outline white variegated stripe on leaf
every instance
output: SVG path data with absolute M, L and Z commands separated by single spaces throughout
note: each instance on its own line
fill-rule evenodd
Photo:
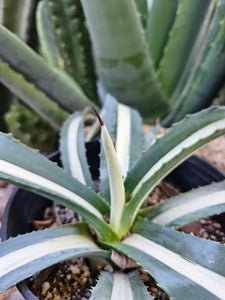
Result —
M 34 232 L 16 237 L 17 238 L 12 238 L 0 244 L 0 293 L 24 279 L 41 270 L 51 265 L 63 260 L 78 256 L 96 256 L 100 255 L 106 258 L 110 257 L 107 252 L 100 249 L 98 247 L 92 240 L 88 232 L 88 225 L 83 223 L 84 224 L 79 224 L 67 225 L 55 228 Z
M 155 243 L 160 245 L 173 252 L 191 261 L 220 275 L 225 276 L 225 262 L 224 258 L 225 252 L 225 248 L 223 244 L 209 240 L 200 238 L 193 235 L 184 233 L 152 222 L 148 220 L 139 217 L 135 223 L 133 228 L 133 232 L 142 236 L 150 240 Z
M 125 178 L 128 171 L 139 157 L 143 148 L 142 120 L 138 112 L 134 109 L 127 106 L 123 104 L 118 103 L 116 99 L 108 93 L 107 95 L 105 104 L 102 110 L 102 116 L 100 112 L 100 114 L 108 130 L 115 147 L 118 159 L 120 163 L 123 178 Z M 102 150 L 100 158 L 100 170 L 101 192 L 104 198 L 110 198 L 108 175 L 107 167 L 104 154 Z
M 114 146 L 105 125 L 101 125 L 101 141 L 104 149 L 107 165 L 109 175 L 110 193 L 111 201 L 110 220 L 110 224 L 113 229 L 116 233 L 120 233 L 119 232 L 120 223 L 123 210 L 125 203 L 125 194 L 123 182 L 121 173 L 121 169 L 116 153 Z
M 131 246 L 136 248 L 153 257 L 162 263 L 171 268 L 180 274 L 184 276 L 193 281 L 219 298 L 222 299 L 225 293 L 225 277 L 192 262 L 169 250 L 164 247 L 149 240 L 138 234 L 134 234 L 133 236 L 127 238 L 123 243 Z
M 16 140 L 10 135 L 0 133 L 0 178 L 8 182 L 21 186 L 38 194 L 42 195 L 63 205 L 73 210 L 89 221 L 102 237 L 103 239 L 110 240 L 118 239 L 118 237 L 112 229 L 102 218 L 103 214 L 109 213 L 109 207 L 107 203 L 91 189 L 82 184 L 61 168 L 54 163 L 50 161 L 39 153 L 27 147 Z
M 102 109 L 100 112 L 100 115 L 106 126 L 113 142 L 115 142 L 116 138 L 117 113 L 117 103 L 116 99 L 112 96 L 108 94 L 107 95 L 106 100 Z M 100 158 L 100 190 L 101 194 L 108 203 L 110 203 L 110 193 L 109 178 L 106 160 L 105 155 L 103 148 L 104 147 L 101 147 Z
M 61 204 L 66 206 L 82 216 L 83 217 L 90 222 L 93 226 L 100 234 L 105 240 L 112 239 L 119 239 L 115 233 L 106 222 L 104 222 L 102 218 L 102 214 L 92 205 L 83 198 L 55 183 L 45 178 L 24 169 L 16 166 L 10 163 L 0 160 L 0 178 L 7 181 L 17 185 L 25 187 L 28 190 L 34 191 L 38 194 L 42 195 Z
M 114 273 L 113 276 L 113 285 L 111 299 L 112 300 L 124 299 L 123 300 L 129 299 L 133 300 L 131 285 L 130 284 L 128 275 L 123 273 Z
M 141 234 L 136 233 L 127 238 L 121 243 L 108 243 L 104 245 L 110 249 L 114 249 L 128 256 L 133 259 L 143 267 L 157 282 L 160 287 L 173 299 L 180 299 L 184 300 L 195 299 L 208 299 L 213 300 L 218 299 L 222 299 L 225 292 L 225 277 L 219 274 L 216 270 L 212 271 L 210 268 L 204 267 L 174 252 L 167 248 L 167 244 L 164 245 L 165 240 L 164 236 L 165 232 L 162 231 L 161 234 L 152 232 L 153 238 L 161 239 L 161 245 L 145 237 Z M 170 245 L 177 243 L 177 248 L 185 251 L 186 242 L 183 247 L 182 238 L 180 240 L 176 238 L 174 239 L 170 237 Z M 213 263 L 210 258 L 210 251 L 205 251 L 203 255 L 204 261 L 208 260 L 208 265 Z M 200 260 L 202 244 L 195 250 Z M 217 267 L 220 260 L 223 260 L 224 254 L 217 259 Z M 190 235 L 189 236 L 203 241 L 204 242 L 210 242 Z M 223 253 L 224 253 L 223 245 L 219 245 Z M 218 247 L 218 243 L 209 241 L 214 244 Z M 191 244 L 190 243 L 188 250 L 192 249 Z M 171 231 L 175 231 L 169 228 L 164 228 Z M 213 257 L 216 257 L 216 252 L 214 252 Z M 208 256 L 204 256 L 204 254 L 208 254 Z
M 141 279 L 139 274 L 136 270 L 127 274 L 123 273 L 116 273 L 112 274 L 107 272 L 101 272 L 101 274 L 97 284 L 93 289 L 92 295 L 90 299 L 91 300 L 105 299 L 116 300 L 120 299 L 121 300 L 149 300 L 153 299 L 148 292 Z
M 213 107 L 189 116 L 173 126 L 167 133 L 155 141 L 155 143 L 147 149 L 129 172 L 124 183 L 127 198 L 133 191 L 133 198 L 126 204 L 122 218 L 121 229 L 124 235 L 129 229 L 137 214 L 140 207 L 146 198 L 153 189 L 163 178 L 192 153 L 197 149 L 217 137 L 225 133 L 225 107 Z
M 10 163 L 15 165 L 15 167 L 21 168 L 31 173 L 44 178 L 44 180 L 48 180 L 52 182 L 58 186 L 57 189 L 63 190 L 63 188 L 69 191 L 79 197 L 85 199 L 84 201 L 89 202 L 95 209 L 99 210 L 102 214 L 109 213 L 109 205 L 91 189 L 82 184 L 74 178 L 67 172 L 58 166 L 36 151 L 29 148 L 15 139 L 10 135 L 0 133 L 0 160 Z M 6 168 L 5 173 L 4 178 L 7 179 L 7 172 L 11 172 Z M 28 183 L 30 178 L 25 176 L 26 183 L 27 181 Z M 14 178 L 14 181 L 19 181 L 20 175 L 18 178 Z
M 122 176 L 125 178 L 129 169 L 131 168 L 134 163 L 139 157 L 141 153 L 143 145 L 143 138 L 142 121 L 140 116 L 138 112 L 130 107 L 123 104 L 118 103 L 117 110 L 117 128 L 116 141 L 115 145 L 117 156 L 121 166 Z
M 118 104 L 117 113 L 117 127 L 116 142 L 115 146 L 118 159 L 120 163 L 122 175 L 125 179 L 128 170 L 129 170 L 130 153 L 131 141 L 131 137 L 130 133 L 131 127 L 131 115 L 130 108 L 127 106 L 122 104 Z
M 151 209 L 143 209 L 139 214 L 144 217 L 146 217 L 152 221 L 159 224 L 177 228 L 181 226 L 189 223 L 193 221 L 204 217 L 221 213 L 225 211 L 225 181 L 216 183 L 205 186 L 177 196 L 169 199 L 164 202 L 157 205 Z
M 86 157 L 86 152 L 84 136 L 84 119 L 86 112 L 76 112 L 67 119 L 62 128 L 60 134 L 60 149 L 62 162 L 65 169 L 74 177 L 82 183 L 93 187 L 93 183 L 89 169 Z
M 134 191 L 134 194 L 138 191 L 144 182 L 145 182 L 155 173 L 166 163 L 172 159 L 177 156 L 185 149 L 190 147 L 198 142 L 199 140 L 204 139 L 212 135 L 218 130 L 224 129 L 225 127 L 225 119 L 223 119 L 215 122 L 201 129 L 194 133 L 183 141 L 170 151 L 157 162 L 144 176 L 141 180 L 136 187 Z
M 0 171 L 6 179 L 9 178 L 23 182 L 24 184 L 32 186 L 41 191 L 42 190 L 53 195 L 57 194 L 61 197 L 65 198 L 69 200 L 73 203 L 83 207 L 84 208 L 89 211 L 93 214 L 102 219 L 102 214 L 92 205 L 85 200 L 69 190 L 57 184 L 50 180 L 29 171 L 3 160 L 0 160 Z

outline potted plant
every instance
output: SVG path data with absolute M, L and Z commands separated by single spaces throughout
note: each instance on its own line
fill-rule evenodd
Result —
M 203 217 L 225 212 L 224 197 L 224 182 L 212 184 L 171 199 L 152 208 L 141 208 L 148 195 L 157 184 L 161 180 L 196 149 L 225 132 L 225 108 L 214 107 L 187 117 L 175 125 L 165 134 L 156 140 L 143 152 L 140 146 L 142 138 L 142 126 L 140 117 L 136 111 L 122 104 L 118 104 L 114 99 L 108 98 L 107 103 L 111 109 L 105 109 L 104 120 L 112 125 L 109 128 L 115 143 L 115 149 L 105 125 L 100 117 L 102 150 L 100 169 L 101 176 L 100 193 L 95 193 L 82 148 L 82 114 L 75 114 L 67 120 L 61 131 L 61 144 L 60 148 L 64 170 L 48 160 L 36 151 L 32 150 L 15 140 L 11 135 L 0 134 L 0 178 L 15 184 L 62 204 L 75 211 L 84 218 L 84 222 L 77 223 L 25 234 L 8 240 L 0 244 L 0 292 L 33 274 L 59 261 L 78 256 L 95 256 L 103 258 L 114 266 L 113 250 L 133 260 L 150 274 L 170 297 L 177 299 L 223 299 L 225 286 L 224 261 L 225 248 L 221 244 L 176 231 L 175 229 Z M 113 273 L 102 272 L 92 294 L 92 299 L 120 298 L 151 299 L 140 279 L 137 266 L 130 273 L 126 264 L 124 271 L 115 266 Z M 110 223 L 105 222 L 107 215 Z M 93 230 L 89 231 L 88 223 Z
M 210 104 L 224 83 L 225 68 L 224 51 L 225 28 L 224 23 L 225 5 L 224 0 L 208 0 L 204 1 L 186 0 L 182 1 L 174 0 L 154 0 L 150 10 L 146 0 L 120 0 L 114 1 L 88 0 L 55 1 L 51 0 L 39 1 L 37 9 L 33 2 L 29 6 L 25 0 L 17 0 L 18 9 L 14 9 L 14 0 L 6 0 L 2 6 L 2 22 L 9 30 L 2 26 L 0 28 L 0 82 L 49 123 L 57 131 L 68 114 L 94 103 L 97 109 L 104 101 L 107 93 L 112 94 L 118 101 L 132 106 L 139 110 L 146 122 L 155 122 L 156 118 L 160 118 L 164 127 L 183 118 L 185 114 L 195 112 Z M 40 46 L 40 55 L 25 43 L 31 44 L 25 33 L 33 22 L 36 10 L 36 24 Z M 18 34 L 23 41 L 17 38 L 12 32 Z

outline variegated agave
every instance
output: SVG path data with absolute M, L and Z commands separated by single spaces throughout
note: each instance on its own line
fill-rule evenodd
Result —
M 172 198 L 152 208 L 141 208 L 146 198 L 156 185 L 173 169 L 198 148 L 213 139 L 225 133 L 225 108 L 214 107 L 187 117 L 175 125 L 165 134 L 150 143 L 149 136 L 142 136 L 142 120 L 136 110 L 117 102 L 114 98 L 108 95 L 106 103 L 100 114 L 106 125 L 101 120 L 101 141 L 103 148 L 100 158 L 100 192 L 95 192 L 85 155 L 83 125 L 85 113 L 74 113 L 65 123 L 61 131 L 60 151 L 65 170 L 48 160 L 39 153 L 21 144 L 10 135 L 0 134 L 0 178 L 4 180 L 28 189 L 66 206 L 82 216 L 85 222 L 77 223 L 25 234 L 8 240 L 0 244 L 0 292 L 39 271 L 60 261 L 78 256 L 96 256 L 104 259 L 116 269 L 113 273 L 101 272 L 97 285 L 93 289 L 91 299 L 153 299 L 141 281 L 138 269 L 129 271 L 116 268 L 111 257 L 112 250 L 134 260 L 148 272 L 157 282 L 160 287 L 173 299 L 224 299 L 225 289 L 225 249 L 224 245 L 177 231 L 176 229 L 195 220 L 225 211 L 225 182 L 215 183 Z M 95 240 L 89 230 L 88 224 L 92 226 L 96 234 Z M 109 224 L 104 221 L 105 214 L 110 217 Z M 148 145 L 145 151 L 142 149 Z
M 42 1 L 26 0 L 1 0 L 0 13 L 0 35 L 0 80 L 2 84 L 49 122 L 56 130 L 69 113 L 82 109 L 93 102 L 96 107 L 101 105 L 100 99 L 104 102 L 106 93 L 110 93 L 122 103 L 135 107 L 141 113 L 145 120 L 154 122 L 156 118 L 164 119 L 163 125 L 166 126 L 183 118 L 185 114 L 195 112 L 210 104 L 224 83 L 225 71 L 225 55 L 224 51 L 225 35 L 225 0 L 154 0 L 151 9 L 147 9 L 147 0 L 46 0 Z M 37 28 L 40 46 L 40 55 L 36 46 L 36 52 L 26 44 L 31 44 L 27 35 L 31 20 Z M 2 85 L 0 91 L 2 101 L 10 101 Z M 36 11 L 36 25 L 31 17 Z M 22 40 L 18 39 L 12 32 L 16 33 Z M 37 10 L 34 3 L 38 3 Z M 98 86 L 97 94 L 96 82 Z

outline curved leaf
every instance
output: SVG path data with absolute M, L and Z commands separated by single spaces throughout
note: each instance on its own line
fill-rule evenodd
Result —
M 50 66 L 36 53 L 12 33 L 2 26 L 0 26 L 0 44 L 2 45 L 0 48 L 0 58 L 2 62 L 10 65 L 10 69 L 24 77 L 29 82 L 35 85 L 37 89 L 41 91 L 54 101 L 64 108 L 71 112 L 75 110 L 82 109 L 91 103 L 84 94 L 80 88 L 73 79 L 63 72 Z M 7 85 L 7 76 L 6 78 L 3 72 L 0 76 L 0 80 Z M 32 99 L 28 100 L 32 103 Z
M 142 236 L 164 247 L 173 252 L 178 254 L 187 259 L 206 268 L 223 276 L 225 276 L 225 263 L 224 258 L 225 248 L 223 244 L 222 244 L 194 236 L 192 234 L 188 234 L 174 230 L 155 224 L 148 220 L 139 217 L 134 226 L 133 232 Z
M 16 95 L 21 99 L 22 99 L 25 104 L 36 112 L 44 119 L 54 128 L 57 130 L 59 129 L 62 123 L 67 117 L 68 113 L 62 109 L 33 84 L 28 81 L 20 74 L 14 71 L 8 64 L 3 62 L 0 59 L 0 81 L 7 87 Z
M 36 193 L 47 197 L 62 204 L 75 211 L 92 224 L 93 226 L 101 235 L 105 240 L 118 239 L 118 237 L 108 224 L 102 220 L 102 214 L 105 214 L 109 212 L 109 206 L 105 201 L 92 190 L 84 185 L 74 178 L 68 173 L 47 159 L 36 151 L 30 149 L 24 145 L 21 144 L 9 135 L 1 134 L 0 137 L 0 178 L 6 181 L 23 187 Z
M 45 1 L 48 11 L 49 17 L 60 54 L 64 62 L 65 71 L 75 79 L 89 97 L 97 99 L 96 90 L 96 80 L 92 54 L 92 49 L 88 33 L 80 0 L 60 0 L 56 1 L 52 0 L 47 0 Z
M 60 227 L 38 231 L 12 238 L 0 244 L 0 293 L 15 284 L 39 271 L 40 271 L 51 265 L 70 258 L 84 256 L 100 256 L 105 258 L 109 258 L 109 252 L 100 249 L 92 240 L 88 229 L 88 225 L 84 223 L 78 223 L 71 225 L 65 225 Z
M 100 0 L 93 0 L 91 1 L 81 0 L 92 42 L 98 76 L 106 91 L 114 96 L 120 102 L 130 105 L 139 110 L 143 117 L 149 120 L 156 116 L 162 116 L 167 111 L 167 105 L 163 98 L 149 57 L 142 26 L 138 17 L 136 5 L 134 0 L 108 0 L 104 1 Z
M 35 4 L 35 2 L 33 1 L 21 0 L 17 1 L 11 0 L 1 0 L 1 12 L 2 16 L 0 18 L 0 23 L 3 25 L 11 31 L 18 35 L 22 40 L 26 41 L 28 36 L 28 32 L 30 28 L 30 23 L 32 16 Z
M 60 136 L 60 146 L 61 158 L 64 168 L 74 177 L 82 183 L 89 186 L 93 187 L 93 183 L 89 169 L 86 157 L 86 151 L 84 137 L 84 118 L 86 113 L 76 112 L 68 118 L 61 129 Z
M 109 93 L 106 98 L 105 103 L 100 113 L 103 120 L 108 130 L 115 147 L 117 155 L 121 168 L 123 178 L 125 178 L 128 170 L 132 167 L 134 163 L 139 157 L 143 148 L 142 121 L 137 111 L 125 105 L 118 103 L 116 99 L 112 96 Z M 110 203 L 110 193 L 108 176 L 108 172 L 105 155 L 102 148 L 100 156 L 100 187 L 101 193 L 105 199 L 107 199 Z
M 97 284 L 94 288 L 90 300 L 104 299 L 119 300 L 117 299 L 124 300 L 128 299 L 131 300 L 148 300 L 153 299 L 149 294 L 140 277 L 138 271 L 134 271 L 127 274 L 123 273 L 115 273 L 111 274 L 106 272 L 101 272 L 99 280 Z
M 110 223 L 111 227 L 115 230 L 115 232 L 119 233 L 119 228 L 121 220 L 121 217 L 125 202 L 125 194 L 123 182 L 122 177 L 120 164 L 117 157 L 115 149 L 110 136 L 105 125 L 102 120 L 98 114 L 95 109 L 95 112 L 99 120 L 101 127 L 101 140 L 105 154 L 108 171 L 109 176 L 110 194 L 111 201 L 110 206 Z
M 195 76 L 189 80 L 186 87 L 179 100 L 179 105 L 177 109 L 176 117 L 174 119 L 175 122 L 180 119 L 187 113 L 191 113 L 200 109 L 210 104 L 213 100 L 215 96 L 224 82 L 225 72 L 225 53 L 224 49 L 225 45 L 225 17 L 220 23 L 217 33 L 213 41 L 210 46 L 207 54 L 205 58 L 197 68 Z
M 181 75 L 182 71 L 189 56 L 195 40 L 203 21 L 209 5 L 211 1 L 210 0 L 200 1 L 190 0 L 188 1 L 179 1 L 175 20 L 172 28 L 169 34 L 169 39 L 164 51 L 158 70 L 158 78 L 161 84 L 163 92 L 165 97 L 169 97 L 172 93 Z
M 59 57 L 58 50 L 51 26 L 49 18 L 47 12 L 46 4 L 43 0 L 38 3 L 36 14 L 37 32 L 38 32 L 39 40 L 41 51 L 41 53 L 49 64 L 56 67 L 59 67 Z
M 142 156 L 128 173 L 124 183 L 125 185 L 126 197 L 133 193 L 132 199 L 126 204 L 122 220 L 121 228 L 123 227 L 125 231 L 129 228 L 128 222 L 132 223 L 141 205 L 146 198 L 159 181 L 160 181 L 195 150 L 207 143 L 211 140 L 225 133 L 225 108 L 213 107 L 187 117 L 175 125 L 164 135 L 145 151 Z
M 162 203 L 158 204 L 152 208 L 144 209 L 139 212 L 139 216 L 145 217 L 156 223 L 170 227 L 178 228 L 184 225 L 192 222 L 201 218 L 218 214 L 225 212 L 225 181 L 216 183 L 205 186 L 177 196 L 169 199 Z
M 134 228 L 134 234 L 127 238 L 121 243 L 107 243 L 107 248 L 112 248 L 129 256 L 141 265 L 157 281 L 159 286 L 168 293 L 171 298 L 188 300 L 191 299 L 212 299 L 222 299 L 225 291 L 224 262 L 225 247 L 221 244 L 206 240 L 182 233 L 176 231 L 150 222 L 146 220 L 139 219 Z
M 168 1 L 160 0 L 153 0 L 151 8 L 149 11 L 147 19 L 146 34 L 146 39 L 149 46 L 149 51 L 155 68 L 157 69 L 161 57 L 163 53 L 163 50 L 166 44 L 169 37 L 169 32 L 174 21 L 176 13 L 177 6 L 178 4 L 178 0 L 166 0 Z

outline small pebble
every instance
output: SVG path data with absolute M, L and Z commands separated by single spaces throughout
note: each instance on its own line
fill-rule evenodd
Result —
M 47 295 L 47 293 L 50 288 L 50 283 L 46 281 L 46 283 L 45 281 L 42 285 L 42 294 L 43 296 Z
M 90 271 L 88 270 L 86 270 L 83 274 L 84 277 L 89 277 L 90 275 Z
M 73 274 L 80 274 L 81 273 L 81 269 L 76 265 L 74 265 L 76 266 L 72 265 L 71 264 L 70 269 Z

